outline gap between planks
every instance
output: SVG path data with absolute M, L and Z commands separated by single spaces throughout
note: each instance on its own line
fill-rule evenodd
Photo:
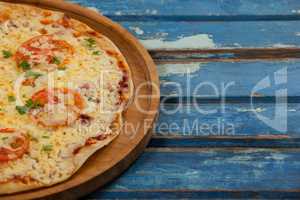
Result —
M 296 147 L 291 148 L 287 147 L 283 148 L 275 148 L 255 147 L 214 147 L 216 148 L 208 147 L 201 148 L 197 147 L 187 147 L 183 148 L 177 147 L 147 147 L 144 152 L 153 152 L 172 153 L 181 153 L 192 152 L 190 153 L 197 152 L 214 152 L 219 151 L 226 152 L 245 153 L 263 152 L 267 151 L 268 152 L 289 152 L 291 151 L 300 152 L 300 148 L 294 148 Z
M 202 62 L 236 62 L 244 60 L 279 60 L 300 58 L 300 48 L 238 48 L 236 49 L 184 49 L 180 50 L 170 49 L 150 49 L 149 52 L 157 64 L 172 63 L 179 63 Z
M 160 21 L 169 22 L 167 21 L 175 22 L 179 21 L 194 22 L 227 22 L 234 21 L 232 22 L 239 21 L 293 21 L 300 20 L 300 16 L 296 14 L 284 15 L 149 15 L 145 14 L 141 15 L 131 15 L 127 14 L 125 15 L 104 15 L 107 17 L 115 21 L 122 22 L 147 22 Z
M 136 198 L 155 199 L 159 198 L 168 199 L 175 199 L 179 198 L 186 199 L 239 199 L 255 199 L 259 198 L 266 199 L 300 199 L 300 189 L 280 190 L 235 190 L 213 189 L 207 190 L 183 189 L 142 189 L 138 190 L 122 189 L 104 189 L 93 193 L 88 197 L 92 198 L 96 197 L 107 198 L 118 198 L 125 199 Z
M 173 148 L 171 149 L 178 148 L 189 148 L 193 149 L 202 148 L 215 148 L 213 149 L 222 148 L 266 148 L 264 149 L 271 148 L 281 148 L 279 149 L 285 148 L 287 149 L 300 148 L 300 138 L 293 138 L 288 135 L 270 135 L 248 136 L 189 136 L 181 135 L 183 136 L 175 135 L 162 136 L 159 134 L 154 134 L 147 148 Z
M 102 192 L 141 192 L 276 192 L 281 192 L 286 193 L 284 192 L 299 193 L 300 191 L 300 187 L 299 189 L 295 189 L 277 190 L 257 190 L 253 191 L 247 190 L 212 190 L 214 189 L 210 190 L 192 189 L 183 189 L 179 190 L 175 189 L 151 189 L 147 190 L 143 189 L 133 189 L 135 190 L 127 189 L 103 189 Z

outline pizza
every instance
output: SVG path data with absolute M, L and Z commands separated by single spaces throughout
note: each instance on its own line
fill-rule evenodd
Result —
M 76 20 L 61 12 L 43 9 L 33 6 L 0 2 L 0 159 L 0 194 L 8 194 L 53 185 L 69 179 L 85 162 L 92 154 L 109 143 L 119 135 L 122 125 L 122 114 L 132 95 L 133 86 L 129 67 L 124 57 L 115 45 L 108 38 L 81 22 Z

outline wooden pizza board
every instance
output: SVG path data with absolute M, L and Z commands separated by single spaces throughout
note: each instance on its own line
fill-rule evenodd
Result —
M 160 95 L 159 90 L 159 81 L 156 67 L 148 53 L 142 45 L 132 35 L 119 25 L 96 12 L 73 4 L 58 0 L 3 0 L 10 2 L 31 4 L 36 6 L 54 10 L 62 11 L 70 16 L 83 22 L 105 35 L 113 41 L 121 51 L 125 57 L 130 67 L 135 90 L 135 94 L 132 102 L 124 114 L 124 122 L 128 125 L 112 143 L 95 153 L 83 166 L 77 173 L 68 180 L 62 183 L 46 188 L 4 196 L 0 196 L 0 200 L 6 199 L 7 200 L 44 199 L 75 199 L 83 196 L 99 188 L 119 175 L 133 162 L 144 149 L 151 137 L 151 128 L 154 122 L 158 112 L 159 100 Z

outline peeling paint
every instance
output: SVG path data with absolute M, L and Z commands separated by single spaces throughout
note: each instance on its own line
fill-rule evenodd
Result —
M 270 154 L 270 155 L 265 157 L 265 159 L 269 160 L 267 159 L 269 159 L 273 160 L 278 161 L 286 160 L 289 156 L 288 156 L 284 154 L 276 153 L 272 154 L 274 153 Z
M 237 43 L 232 44 L 236 47 L 243 47 L 238 43 Z
M 250 109 L 246 108 L 241 108 L 243 109 L 238 108 L 237 111 L 240 112 L 254 112 L 258 113 L 266 111 L 266 109 L 264 108 L 257 107 L 259 108 L 248 108 Z
M 187 64 L 162 64 L 158 66 L 158 71 L 160 76 L 163 77 L 161 76 L 179 75 L 191 74 L 197 72 L 201 67 L 201 63 L 191 63 Z
M 179 37 L 178 40 L 172 41 L 164 41 L 162 38 L 156 39 L 139 40 L 144 44 L 145 48 L 152 49 L 197 49 L 201 48 L 206 49 L 210 49 L 216 47 L 212 39 L 212 36 L 207 34 L 200 34 L 191 36 L 183 37 Z
M 292 13 L 300 14 L 300 10 L 292 10 Z
M 146 14 L 148 14 L 154 15 L 158 14 L 158 11 L 155 9 L 152 10 L 148 9 L 146 10 Z
M 297 46 L 294 45 L 286 44 L 276 43 L 278 44 L 274 44 L 273 47 L 278 48 L 292 48 Z
M 133 31 L 138 35 L 143 35 L 144 33 L 144 32 L 141 28 L 137 27 L 131 27 L 133 26 L 129 27 L 129 29 Z
M 119 16 L 123 14 L 122 13 L 121 11 L 117 11 L 116 10 L 115 15 Z

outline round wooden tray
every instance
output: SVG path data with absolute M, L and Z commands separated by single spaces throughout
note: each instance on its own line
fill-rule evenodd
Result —
M 36 6 L 54 10 L 62 11 L 70 16 L 83 22 L 110 38 L 118 47 L 125 57 L 131 69 L 134 86 L 136 89 L 133 101 L 124 114 L 124 122 L 129 125 L 127 130 L 123 130 L 120 135 L 109 145 L 94 154 L 74 176 L 65 182 L 50 187 L 16 194 L 12 195 L 0 196 L 0 200 L 4 199 L 9 200 L 9 199 L 18 200 L 42 198 L 49 199 L 76 199 L 93 191 L 119 175 L 123 171 L 134 161 L 143 150 L 151 137 L 151 128 L 158 112 L 159 100 L 159 83 L 158 76 L 155 65 L 148 53 L 144 48 L 132 35 L 119 25 L 91 10 L 72 4 L 56 0 L 2 0 L 10 2 L 31 4 Z

